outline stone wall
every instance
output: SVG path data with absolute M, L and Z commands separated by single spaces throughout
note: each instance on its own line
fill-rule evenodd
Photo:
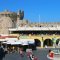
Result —
M 5 10 L 4 12 L 0 12 L 0 34 L 9 34 L 9 31 L 8 30 L 9 28 L 16 28 L 16 25 L 18 20 L 23 19 L 24 16 L 24 12 L 22 11 L 21 10 L 17 13 L 16 12 L 10 12 L 11 11 Z M 18 13 L 20 13 L 18 14 Z

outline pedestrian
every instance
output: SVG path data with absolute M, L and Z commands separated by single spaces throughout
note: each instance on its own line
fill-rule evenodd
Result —
M 21 47 L 19 52 L 22 58 L 24 56 L 23 51 L 23 47 L 22 49 Z
M 27 56 L 30 57 L 30 55 L 34 54 L 32 53 L 32 49 L 26 49 Z
M 34 59 L 34 55 L 32 54 L 30 54 L 29 59 L 32 60 Z
M 0 47 L 0 60 L 3 60 L 4 56 L 5 58 L 5 53 L 2 47 Z
M 38 60 L 38 58 L 32 54 L 31 56 L 31 60 Z
M 38 58 L 34 56 L 34 60 L 38 60 Z
M 4 50 L 5 54 L 9 53 L 8 52 L 7 47 L 5 47 Z
M 54 52 L 51 50 L 49 50 L 49 52 L 47 56 L 48 59 L 53 60 L 54 60 Z

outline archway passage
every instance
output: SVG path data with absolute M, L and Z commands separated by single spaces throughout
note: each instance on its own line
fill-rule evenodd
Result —
M 53 46 L 53 41 L 50 39 L 45 39 L 43 43 L 43 46 Z
M 34 39 L 35 41 L 35 46 L 41 46 L 41 41 L 38 39 Z
M 57 39 L 56 41 L 56 45 L 58 45 L 58 44 L 60 40 L 60 39 Z

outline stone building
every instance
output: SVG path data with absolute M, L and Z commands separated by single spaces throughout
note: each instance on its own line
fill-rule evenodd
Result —
M 17 12 L 11 12 L 7 10 L 3 11 L 5 12 L 0 12 L 0 34 L 8 34 L 9 33 L 8 29 L 11 28 L 15 28 L 17 25 L 18 22 L 19 24 L 18 20 L 23 20 L 24 15 L 24 11 L 21 11 L 21 10 L 16 13 Z

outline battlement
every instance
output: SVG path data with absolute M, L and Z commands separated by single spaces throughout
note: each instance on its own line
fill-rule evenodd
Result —
M 24 18 L 24 11 L 19 10 L 17 13 L 17 17 L 20 21 L 21 20 Z

